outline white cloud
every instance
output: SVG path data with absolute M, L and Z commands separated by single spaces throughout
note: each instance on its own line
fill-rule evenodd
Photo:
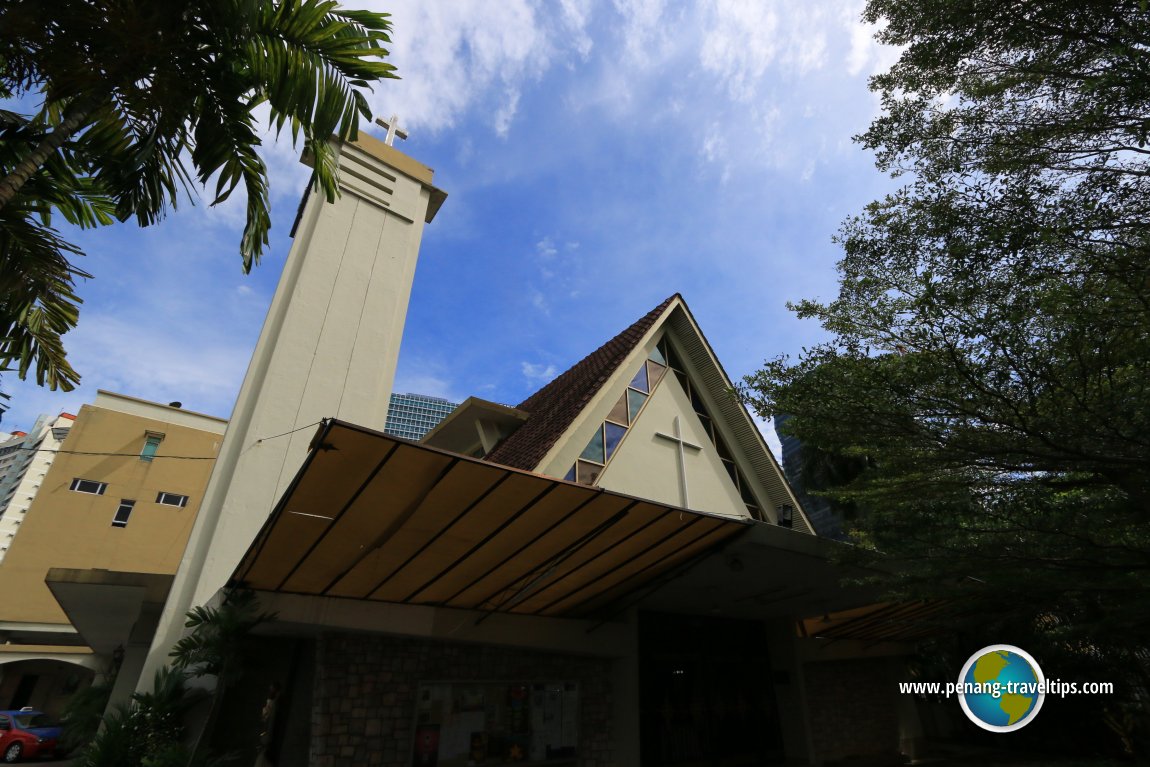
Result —
M 840 20 L 849 30 L 850 43 L 845 62 L 848 74 L 853 77 L 873 75 L 887 70 L 895 63 L 903 49 L 879 43 L 875 36 L 886 24 L 885 19 L 876 24 L 865 23 L 860 19 L 864 4 L 859 2 L 850 4 L 843 8 Z
M 471 0 L 448 3 L 415 3 L 399 4 L 367 3 L 393 13 L 393 43 L 389 60 L 395 65 L 402 80 L 379 83 L 369 99 L 375 111 L 386 113 L 397 112 L 411 128 L 437 132 L 453 127 L 462 116 L 486 98 L 493 102 L 487 110 L 491 128 L 503 137 L 509 130 L 517 112 L 522 86 L 539 79 L 552 65 L 570 55 L 585 59 L 594 45 L 586 30 L 591 14 L 586 3 L 564 2 L 557 24 L 537 4 L 524 0 L 502 0 L 498 3 L 484 3 Z
M 429 369 L 417 363 L 416 370 L 407 370 L 396 377 L 393 389 L 395 393 L 411 393 L 434 397 L 439 397 L 457 403 L 466 399 L 466 395 L 461 395 L 456 391 L 453 383 L 435 372 L 434 368 Z
M 472 344 L 474 362 L 454 356 L 449 374 L 417 367 L 403 388 L 476 391 L 499 370 L 518 382 L 516 348 L 537 348 L 541 360 L 579 327 L 569 319 L 601 299 L 607 284 L 660 292 L 689 291 L 693 308 L 704 307 L 712 289 L 738 294 L 768 280 L 773 303 L 829 290 L 834 274 L 811 265 L 826 250 L 836 221 L 856 207 L 848 191 L 866 188 L 869 163 L 849 140 L 875 107 L 862 79 L 898 54 L 873 42 L 870 29 L 857 21 L 863 0 L 700 0 L 688 3 L 653 0 L 507 0 L 497 3 L 363 0 L 394 15 L 392 60 L 403 79 L 378 83 L 370 100 L 375 112 L 398 115 L 422 144 L 406 151 L 434 165 L 451 198 L 427 234 L 420 275 L 431 284 L 445 249 L 498 261 L 500 267 L 466 271 L 459 262 L 439 278 L 443 284 L 466 279 L 472 295 L 516 295 L 475 315 L 511 316 L 518 338 L 491 330 Z M 289 243 L 285 236 L 309 173 L 286 136 L 265 141 L 276 232 L 267 265 L 238 281 L 239 224 L 245 218 L 242 191 L 218 209 L 182 210 L 153 235 L 84 233 L 88 244 L 104 236 L 104 253 L 86 243 L 96 281 L 86 287 L 81 328 L 66 340 L 86 383 L 82 402 L 97 385 L 124 386 L 147 398 L 196 401 L 181 389 L 200 389 L 226 404 L 197 406 L 226 416 Z M 770 327 L 753 338 L 768 352 L 789 348 L 799 325 L 785 316 L 785 340 L 769 340 Z M 536 384 L 555 375 L 554 366 L 523 362 L 519 372 Z M 133 376 L 155 358 L 186 381 L 150 371 Z M 524 284 L 507 291 L 506 274 L 520 274 Z M 428 345 L 441 349 L 444 334 L 437 325 Z M 434 316 L 458 314 L 457 304 Z
M 720 125 L 716 122 L 712 122 L 708 127 L 702 143 L 701 152 L 704 158 L 709 162 L 715 162 L 724 159 L 725 155 L 725 140 Z
M 771 3 L 750 3 L 737 0 L 716 0 L 707 7 L 707 29 L 699 56 L 703 68 L 717 75 L 733 100 L 747 102 L 756 96 L 758 82 L 777 54 L 779 17 Z
M 536 253 L 541 259 L 548 260 L 553 260 L 558 253 L 558 251 L 555 246 L 553 238 L 549 237 L 545 237 L 536 243 Z
M 524 361 L 521 364 L 521 371 L 528 384 L 534 386 L 538 386 L 550 382 L 558 373 L 556 366 L 552 364 L 532 363 Z
M 96 394 L 94 388 L 90 396 L 86 391 L 80 389 L 67 393 L 52 391 L 26 383 L 20 383 L 13 371 L 2 376 L 3 391 L 15 393 L 11 402 L 12 412 L 3 414 L 0 424 L 0 431 L 10 433 L 17 430 L 30 431 L 39 413 L 53 415 L 65 412 L 77 415 L 82 405 L 90 403 Z
M 510 129 L 512 121 L 517 110 L 520 96 L 519 91 L 513 88 L 506 88 L 504 96 L 504 101 L 496 112 L 495 117 L 495 128 L 496 134 L 502 138 L 506 138 Z
M 88 314 L 68 339 L 71 359 L 84 376 L 85 387 L 90 393 L 86 399 L 93 397 L 96 388 L 100 388 L 156 401 L 181 400 L 188 408 L 224 417 L 229 415 L 252 350 L 247 338 L 234 339 L 198 326 L 194 332 L 181 333 L 168 322 L 147 323 L 105 314 Z
M 665 4 L 663 0 L 614 0 L 614 9 L 624 18 L 620 33 L 625 43 L 626 52 L 631 61 L 647 66 L 663 56 L 668 42 L 670 25 L 664 19 Z
M 545 236 L 535 243 L 534 262 L 540 276 L 545 282 L 555 280 L 559 285 L 553 284 L 546 286 L 549 292 L 561 291 L 578 281 L 581 268 L 580 241 L 570 240 L 560 242 L 561 238 L 556 236 Z M 538 308 L 543 308 L 544 299 L 532 300 Z
M 804 4 L 787 15 L 786 43 L 783 52 L 783 61 L 797 72 L 803 74 L 824 68 L 827 63 L 827 51 L 828 45 L 825 7 L 814 4 Z
M 873 58 L 873 53 L 877 43 L 873 38 L 873 27 L 859 21 L 851 25 L 850 32 L 850 47 L 846 58 L 847 72 L 853 77 L 861 74 Z
M 587 59 L 593 47 L 593 41 L 587 31 L 587 27 L 591 17 L 591 4 L 589 0 L 561 0 L 561 6 L 565 25 L 571 36 L 571 43 L 574 49 L 583 60 Z

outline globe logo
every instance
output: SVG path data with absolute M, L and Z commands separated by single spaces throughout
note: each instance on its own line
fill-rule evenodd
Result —
M 1020 729 L 1031 722 L 1039 712 L 1045 697 L 1045 678 L 1039 666 L 1032 656 L 1015 646 L 1000 644 L 986 647 L 973 654 L 965 663 L 958 680 L 958 696 L 961 707 L 971 721 L 983 729 L 994 732 L 1009 732 Z

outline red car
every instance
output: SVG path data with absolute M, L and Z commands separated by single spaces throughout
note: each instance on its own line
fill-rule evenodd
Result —
M 16 711 L 0 711 L 0 761 L 11 763 L 24 758 L 33 758 L 56 755 L 58 741 L 61 731 L 59 726 L 52 723 L 46 715 L 39 711 L 27 708 Z

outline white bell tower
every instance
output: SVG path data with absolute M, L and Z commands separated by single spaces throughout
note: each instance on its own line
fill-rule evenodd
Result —
M 379 139 L 362 134 L 358 141 L 339 146 L 339 198 L 332 204 L 309 188 L 296 224 L 294 241 L 241 388 L 201 508 L 149 650 L 142 647 L 127 648 L 123 671 L 142 670 L 138 685 L 148 688 L 155 670 L 167 662 L 168 651 L 183 633 L 184 615 L 191 607 L 207 603 L 224 585 L 302 463 L 317 422 L 330 416 L 379 430 L 384 427 L 424 223 L 432 221 L 447 195 L 432 185 L 432 170 Z M 388 137 L 401 134 L 392 118 Z

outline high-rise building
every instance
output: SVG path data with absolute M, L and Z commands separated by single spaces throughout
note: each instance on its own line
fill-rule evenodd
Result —
M 390 397 L 388 413 L 384 433 L 409 440 L 418 441 L 445 418 L 459 405 L 442 398 L 410 393 L 404 394 L 392 393 Z
M 845 536 L 841 518 L 832 508 L 830 503 L 825 497 L 808 495 L 803 477 L 802 464 L 802 440 L 784 432 L 781 428 L 791 416 L 783 414 L 774 418 L 774 427 L 781 444 L 783 469 L 787 480 L 801 503 L 817 533 L 821 536 L 842 540 Z
M 56 416 L 40 415 L 30 432 L 16 431 L 0 444 L 0 562 L 4 558 L 42 484 L 46 474 L 75 419 L 74 414 L 62 413 Z

